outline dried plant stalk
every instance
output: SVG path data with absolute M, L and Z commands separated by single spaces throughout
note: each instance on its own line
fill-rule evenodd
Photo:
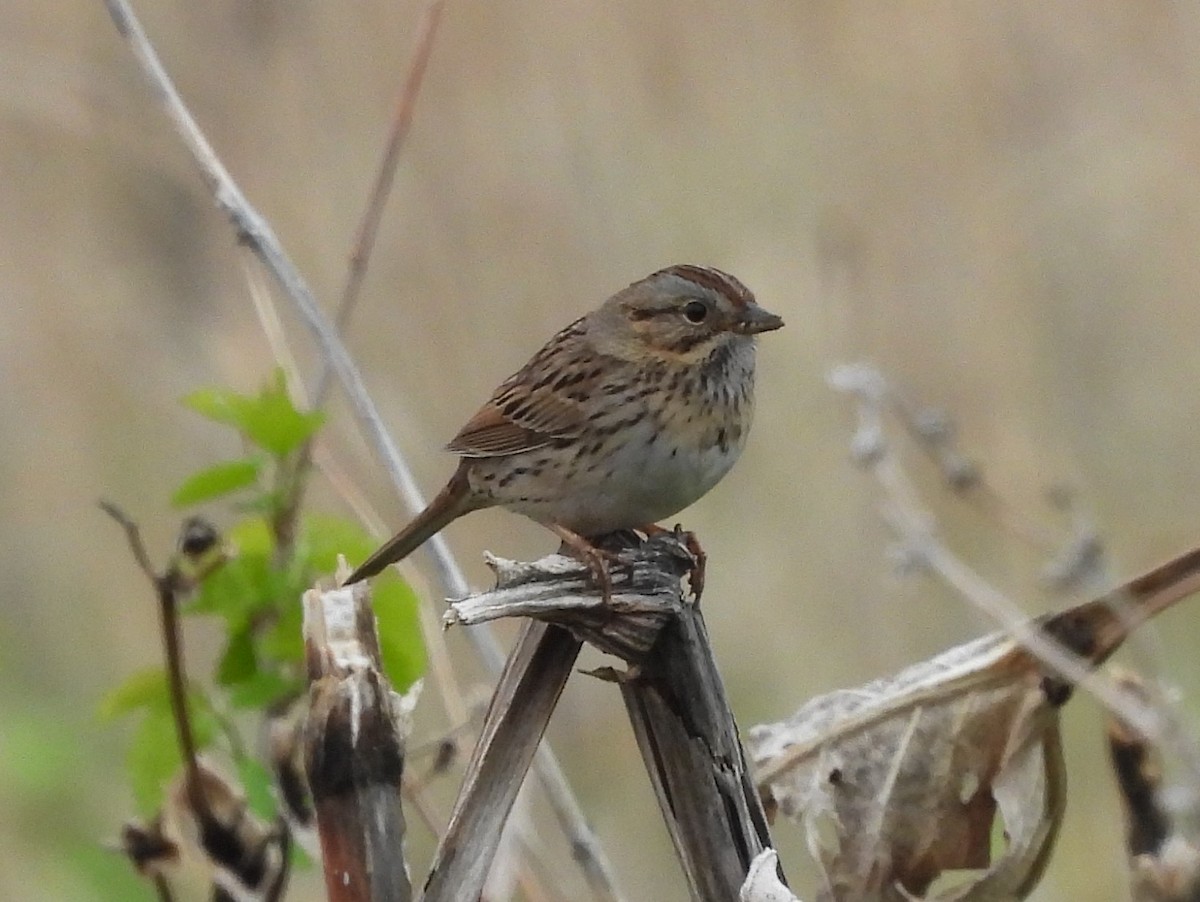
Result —
M 366 585 L 324 592 L 310 591 L 304 595 L 304 636 L 310 687 L 310 707 L 305 728 L 305 766 L 316 815 L 328 895 L 331 902 L 365 902 L 369 900 L 411 900 L 412 894 L 402 848 L 405 830 L 400 791 L 404 762 L 404 737 L 408 730 L 408 716 L 418 690 L 403 698 L 394 693 L 382 670 L 377 634 Z
M 699 609 L 683 602 L 681 581 L 693 562 L 679 536 L 667 532 L 632 544 L 619 537 L 610 548 L 621 560 L 612 567 L 612 597 L 604 600 L 581 562 L 557 554 L 527 565 L 491 559 L 499 579 L 496 590 L 451 603 L 447 623 L 473 623 L 505 616 L 526 616 L 541 622 L 527 628 L 494 700 L 454 815 L 466 827 L 451 827 L 426 890 L 427 900 L 475 898 L 480 872 L 487 872 L 491 824 L 503 816 L 528 762 L 525 753 L 543 729 L 582 639 L 623 658 L 630 668 L 620 674 L 608 668 L 598 674 L 619 683 L 650 775 L 692 893 L 697 900 L 737 898 L 754 858 L 771 844 L 766 819 L 748 770 Z M 540 665 L 551 677 L 533 681 L 521 674 L 536 673 L 534 652 L 540 650 L 552 668 Z

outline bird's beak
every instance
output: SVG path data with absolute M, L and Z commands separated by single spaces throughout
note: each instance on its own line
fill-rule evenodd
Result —
M 755 334 L 780 329 L 784 324 L 783 319 L 756 305 L 752 304 L 743 309 L 735 327 L 736 331 L 743 334 Z

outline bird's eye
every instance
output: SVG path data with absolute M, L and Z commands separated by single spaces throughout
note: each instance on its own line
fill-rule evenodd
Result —
M 694 324 L 702 323 L 707 317 L 709 311 L 707 305 L 700 301 L 689 301 L 683 309 L 683 314 L 688 321 Z

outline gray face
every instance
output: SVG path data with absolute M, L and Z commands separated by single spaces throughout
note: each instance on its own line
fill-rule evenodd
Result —
M 782 320 L 758 306 L 749 290 L 733 277 L 716 270 L 690 266 L 677 266 L 654 274 L 626 289 L 609 302 L 626 320 L 631 334 L 651 357 L 682 363 L 699 363 L 707 359 L 725 344 L 747 340 L 756 333 L 782 327 Z

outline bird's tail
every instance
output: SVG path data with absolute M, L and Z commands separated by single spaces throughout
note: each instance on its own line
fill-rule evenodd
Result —
M 367 558 L 350 576 L 343 585 L 349 585 L 376 575 L 388 566 L 405 558 L 451 522 L 464 514 L 483 506 L 477 499 L 472 498 L 464 462 L 441 492 L 403 529 Z

